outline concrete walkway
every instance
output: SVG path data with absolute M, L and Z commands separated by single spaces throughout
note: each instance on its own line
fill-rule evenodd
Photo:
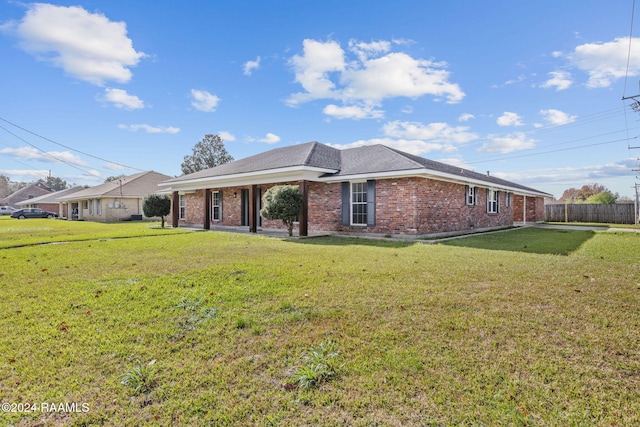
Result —
M 619 231 L 640 233 L 640 229 L 628 228 L 623 228 L 603 226 L 589 226 L 565 224 L 526 224 L 525 226 L 550 229 L 580 230 L 612 232 Z

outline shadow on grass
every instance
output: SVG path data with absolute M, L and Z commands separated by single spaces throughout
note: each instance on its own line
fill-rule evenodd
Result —
M 286 239 L 291 242 L 294 243 L 309 245 L 345 246 L 357 245 L 360 246 L 366 246 L 396 248 L 405 248 L 417 244 L 417 241 L 407 241 L 389 240 L 370 238 L 347 237 L 333 236 L 321 236 L 317 237 L 297 239 Z
M 482 249 L 508 251 L 528 253 L 561 255 L 567 256 L 581 247 L 586 242 L 597 234 L 591 230 L 544 229 L 531 227 L 501 233 L 487 234 L 443 242 L 444 245 Z

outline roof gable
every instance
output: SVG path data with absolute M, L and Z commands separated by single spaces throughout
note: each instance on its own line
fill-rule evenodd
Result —
M 339 170 L 340 162 L 339 150 L 317 142 L 310 142 L 302 144 L 279 148 L 217 166 L 173 179 L 167 182 L 176 182 L 206 178 L 248 173 L 300 166 L 304 166 Z
M 162 182 L 172 177 L 153 171 L 147 171 L 104 183 L 96 186 L 87 188 L 70 195 L 59 198 L 62 200 L 68 200 L 89 199 L 99 197 L 144 197 L 157 191 L 157 185 Z

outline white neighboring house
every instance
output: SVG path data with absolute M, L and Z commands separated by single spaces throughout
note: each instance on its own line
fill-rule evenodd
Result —
M 66 205 L 68 220 L 83 220 L 101 222 L 111 222 L 135 220 L 145 219 L 142 206 L 144 198 L 157 192 L 159 183 L 172 177 L 153 171 L 148 171 L 124 177 L 92 187 L 87 188 L 67 196 L 62 196 L 59 200 Z

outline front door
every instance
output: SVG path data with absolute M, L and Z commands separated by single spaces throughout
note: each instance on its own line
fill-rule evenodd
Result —
M 249 226 L 249 189 L 241 189 L 241 226 Z M 258 223 L 257 226 L 261 226 L 261 219 L 260 215 L 261 203 L 261 189 L 258 187 L 256 196 L 257 200 L 255 205 L 256 207 L 256 215 Z

